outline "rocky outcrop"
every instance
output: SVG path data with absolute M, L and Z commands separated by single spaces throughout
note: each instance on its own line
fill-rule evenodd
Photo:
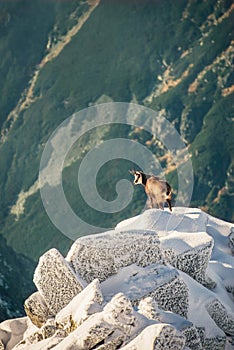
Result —
M 40 292 L 35 292 L 27 299 L 26 300 L 24 304 L 25 311 L 27 315 L 31 320 L 33 324 L 40 328 L 42 325 L 46 323 L 47 319 L 48 319 L 52 316 L 46 303 Z
M 229 245 L 231 249 L 233 256 L 234 254 L 234 226 L 233 228 L 232 226 L 231 231 L 229 235 Z
M 117 273 L 120 268 L 133 264 L 144 267 L 162 260 L 162 254 L 160 248 L 160 243 L 158 238 L 154 231 L 146 230 L 138 230 L 122 231 L 117 230 L 115 231 L 110 231 L 103 234 L 81 237 L 72 246 L 66 258 L 71 265 L 75 272 L 88 282 L 91 282 L 93 279 L 98 278 L 100 282 Z
M 127 220 L 120 222 L 117 226 L 118 229 L 127 230 L 137 229 L 146 230 L 153 230 L 157 233 L 159 237 L 166 232 L 176 231 L 179 232 L 202 232 L 206 231 L 207 219 L 208 221 L 207 215 L 199 209 L 195 208 L 182 208 L 174 207 L 172 213 L 168 211 L 162 211 L 153 209 L 145 210 L 142 214 Z
M 205 216 L 189 209 L 184 219 L 178 214 L 173 225 L 173 215 L 159 210 L 149 210 L 134 220 L 130 219 L 128 224 L 133 225 L 134 229 L 119 228 L 105 233 L 79 238 L 72 246 L 65 259 L 56 249 L 49 250 L 40 259 L 34 275 L 34 281 L 38 290 L 25 301 L 25 310 L 28 316 L 23 319 L 8 321 L 7 328 L 4 323 L 0 325 L 0 337 L 4 350 L 69 350 L 74 348 L 78 350 L 109 350 L 122 349 L 126 350 L 159 349 L 224 350 L 227 344 L 234 336 L 234 315 L 232 311 L 233 303 L 226 286 L 231 284 L 233 265 L 228 239 L 230 232 L 226 226 L 222 229 L 222 223 L 210 220 L 205 220 Z M 168 225 L 180 227 L 181 231 L 163 231 L 163 218 Z M 146 230 L 136 227 L 136 220 L 142 227 L 145 219 Z M 209 221 L 207 230 L 200 231 L 204 226 Z M 154 231 L 156 227 L 160 228 L 159 232 Z M 186 225 L 194 223 L 185 230 Z M 15 331 L 16 326 L 20 334 Z
M 234 337 L 234 318 L 228 314 L 227 310 L 225 308 L 221 303 L 219 300 L 215 299 L 207 305 L 207 310 L 209 314 L 215 322 L 219 328 L 223 330 L 226 334 Z
M 200 337 L 198 332 L 195 326 L 191 322 L 184 318 L 175 314 L 166 312 L 160 309 L 158 305 L 152 297 L 148 297 L 140 301 L 139 308 L 139 312 L 148 318 L 163 323 L 176 324 L 176 327 L 184 337 L 185 341 L 185 345 L 194 350 L 202 350 L 202 346 Z
M 23 318 L 18 318 L 4 321 L 0 325 L 0 338 L 2 345 L 1 345 L 4 350 L 12 350 L 23 338 L 28 336 L 28 333 L 34 333 L 37 329 L 37 327 L 33 325 L 28 317 L 21 317 Z
M 103 300 L 102 291 L 101 291 L 99 282 L 97 279 L 92 282 L 81 292 L 74 297 L 71 302 L 56 315 L 55 320 L 56 324 L 59 328 L 63 329 L 69 333 L 72 328 L 76 328 L 81 324 L 91 315 L 102 310 L 102 306 Z
M 149 326 L 142 331 L 140 335 L 139 335 L 132 341 L 121 349 L 126 350 L 140 350 L 145 348 L 155 350 L 161 350 L 168 349 L 175 350 L 184 349 L 185 342 L 185 338 L 180 334 L 176 330 L 173 326 L 164 324 L 156 324 Z
M 58 312 L 72 300 L 83 288 L 82 282 L 78 279 L 76 275 L 64 258 L 56 249 L 52 249 L 42 255 L 40 259 L 34 275 L 34 282 L 38 290 L 44 299 L 48 308 L 50 313 L 54 315 Z
M 212 238 L 205 232 L 193 232 L 179 233 L 176 231 L 165 237 L 161 237 L 160 240 L 163 255 L 166 261 L 175 267 L 184 272 L 188 274 L 192 277 L 198 282 L 209 288 L 215 288 L 215 283 L 210 277 L 206 275 L 206 270 L 211 256 L 214 243 Z
M 102 289 L 106 300 L 109 300 L 113 296 L 116 291 L 111 286 L 117 286 L 118 291 L 122 292 L 127 296 L 134 306 L 138 306 L 141 300 L 149 296 L 153 298 L 162 309 L 174 312 L 184 316 L 187 316 L 188 302 L 188 289 L 186 285 L 176 269 L 172 267 L 158 264 L 153 264 L 143 268 L 133 265 L 125 268 L 119 273 L 101 284 Z

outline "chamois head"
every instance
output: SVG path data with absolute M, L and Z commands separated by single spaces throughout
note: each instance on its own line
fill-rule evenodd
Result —
M 133 183 L 136 185 L 138 184 L 142 184 L 142 175 L 143 173 L 139 171 L 131 170 L 129 170 L 129 173 L 133 175 L 134 175 L 134 179 Z

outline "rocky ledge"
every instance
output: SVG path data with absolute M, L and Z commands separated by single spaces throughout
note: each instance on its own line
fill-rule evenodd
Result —
M 155 209 L 146 211 L 139 216 L 123 221 L 112 231 L 83 237 L 74 242 L 67 256 L 63 257 L 57 249 L 51 249 L 41 256 L 34 274 L 34 282 L 38 290 L 25 301 L 26 317 L 5 321 L 0 324 L 0 350 L 37 350 L 41 349 L 69 350 L 73 349 L 82 350 L 94 349 L 107 350 L 195 349 L 230 350 L 234 344 L 234 310 L 233 298 L 234 284 L 233 229 L 232 224 L 214 218 L 197 209 L 187 208 L 174 208 L 172 213 Z

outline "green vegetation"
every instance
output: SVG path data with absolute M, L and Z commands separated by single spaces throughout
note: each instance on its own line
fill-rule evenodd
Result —
M 35 289 L 31 281 L 33 276 L 33 272 L 35 268 L 35 263 L 29 259 L 24 256 L 20 254 L 15 253 L 13 249 L 6 244 L 6 240 L 0 234 L 0 247 L 1 251 L 0 258 L 1 269 L 0 284 L 0 294 L 1 298 L 0 309 L 0 322 L 8 318 L 18 317 L 23 315 L 23 305 L 24 301 Z
M 16 221 L 10 209 L 16 202 L 20 191 L 27 192 L 37 179 L 41 156 L 45 144 L 51 134 L 59 124 L 73 113 L 96 103 L 103 96 L 113 101 L 135 101 L 158 111 L 163 110 L 169 121 L 173 123 L 188 145 L 192 158 L 195 180 L 195 187 L 191 205 L 204 207 L 211 214 L 230 221 L 234 221 L 233 202 L 233 94 L 225 93 L 225 89 L 233 85 L 232 59 L 230 48 L 233 31 L 233 12 L 217 23 L 213 21 L 227 12 L 231 5 L 230 0 L 216 1 L 170 0 L 166 2 L 149 0 L 143 2 L 131 1 L 101 1 L 78 32 L 58 55 L 41 68 L 33 91 L 33 101 L 17 115 L 17 119 L 9 130 L 12 120 L 7 120 L 9 114 L 15 107 L 26 90 L 40 63 L 54 46 L 59 44 L 61 40 L 89 8 L 89 3 L 76 0 L 67 2 L 57 1 L 26 0 L 0 1 L 0 123 L 2 134 L 8 137 L 0 146 L 0 228 L 9 245 L 15 250 L 36 261 L 41 254 L 51 247 L 57 247 L 65 254 L 72 242 L 58 231 L 47 217 L 38 191 L 27 198 L 24 211 Z M 145 198 L 143 190 L 139 187 L 134 188 L 134 199 L 125 210 L 115 215 L 104 215 L 89 208 L 81 198 L 77 184 L 77 170 L 85 153 L 103 140 L 119 136 L 133 139 L 148 145 L 166 170 L 169 165 L 165 150 L 152 136 L 140 130 L 116 127 L 96 129 L 79 140 L 68 155 L 67 164 L 63 172 L 63 183 L 66 195 L 74 211 L 90 222 L 103 227 L 112 227 L 120 220 L 139 213 L 144 206 Z M 97 186 L 101 196 L 107 200 L 112 200 L 116 197 L 115 184 L 122 178 L 132 179 L 126 171 L 135 164 L 122 160 L 113 160 L 101 168 L 97 180 Z M 168 181 L 177 189 L 177 171 L 171 171 L 167 176 Z

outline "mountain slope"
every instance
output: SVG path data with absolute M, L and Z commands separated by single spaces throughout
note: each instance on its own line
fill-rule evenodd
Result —
M 183 138 L 191 155 L 194 173 L 194 191 L 191 205 L 199 206 L 211 214 L 230 221 L 234 220 L 233 115 L 233 3 L 228 0 L 218 1 L 171 0 L 166 2 L 160 1 L 96 1 L 48 2 L 21 0 L 15 2 L 0 1 L 0 51 L 1 55 L 0 84 L 1 139 L 0 150 L 0 228 L 9 245 L 15 250 L 36 261 L 45 250 L 55 246 L 64 254 L 72 242 L 57 230 L 50 221 L 41 202 L 38 180 L 39 165 L 44 147 L 49 137 L 59 124 L 75 112 L 94 104 L 111 101 L 132 101 L 151 108 L 167 118 L 176 128 Z M 92 210 L 82 198 L 77 185 L 77 171 L 85 154 L 104 140 L 120 137 L 136 140 L 147 146 L 157 157 L 173 187 L 175 199 L 178 185 L 176 170 L 169 153 L 153 136 L 143 130 L 117 126 L 110 128 L 104 127 L 94 129 L 82 137 L 74 147 L 63 173 L 65 193 L 75 213 L 79 214 L 90 223 L 103 227 L 112 227 L 121 220 L 140 213 L 145 204 L 145 195 L 138 187 L 135 191 L 133 200 L 127 209 L 111 216 Z M 119 179 L 125 178 L 132 181 L 127 169 L 137 165 L 129 161 L 116 159 L 103 166 L 97 180 L 98 190 L 106 200 L 113 200 L 116 196 L 115 185 Z
M 32 261 L 25 257 L 19 254 L 16 254 L 11 247 L 7 246 L 5 239 L 0 234 L 0 252 L 1 250 L 0 259 L 1 268 L 0 279 L 0 320 L 2 321 L 8 318 L 23 316 L 24 312 L 22 305 L 24 301 L 28 296 L 35 288 L 30 280 L 30 276 L 32 276 L 35 265 Z
M 37 289 L 25 302 L 26 317 L 6 321 L 0 324 L 0 337 L 6 349 L 24 350 L 51 349 L 108 349 L 162 350 L 167 349 L 184 350 L 188 348 L 192 350 L 212 349 L 231 350 L 233 345 L 234 327 L 233 299 L 234 287 L 233 275 L 234 263 L 233 251 L 234 245 L 232 224 L 215 218 L 195 208 L 177 207 L 173 214 L 168 210 L 163 211 L 155 209 L 147 210 L 142 214 L 120 222 L 114 230 L 79 238 L 74 242 L 65 259 L 58 250 L 52 248 L 40 257 L 33 279 Z

